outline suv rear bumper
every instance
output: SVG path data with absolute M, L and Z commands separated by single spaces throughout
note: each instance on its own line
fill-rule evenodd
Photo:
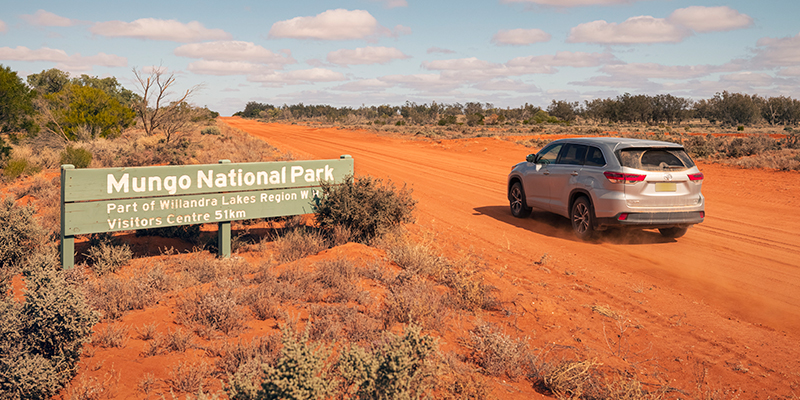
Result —
M 643 228 L 662 228 L 680 226 L 689 226 L 703 222 L 704 218 L 704 211 L 693 211 L 691 212 L 665 212 L 643 213 L 620 213 L 613 217 L 607 218 L 596 218 L 596 222 L 597 228 L 627 226 Z M 624 219 L 620 219 L 624 214 L 628 215 Z

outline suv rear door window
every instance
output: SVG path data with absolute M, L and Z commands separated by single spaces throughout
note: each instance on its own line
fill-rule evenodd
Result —
M 606 161 L 601 150 L 598 148 L 593 146 L 589 146 L 586 158 L 584 165 L 587 166 L 602 166 L 606 165 Z
M 582 165 L 584 161 L 586 154 L 587 150 L 587 146 L 583 145 L 575 144 L 567 144 L 565 148 L 562 152 L 557 164 L 578 165 Z
M 649 171 L 683 170 L 694 167 L 693 161 L 683 149 L 669 148 L 651 148 L 645 149 L 629 148 L 618 151 L 618 156 L 621 166 Z

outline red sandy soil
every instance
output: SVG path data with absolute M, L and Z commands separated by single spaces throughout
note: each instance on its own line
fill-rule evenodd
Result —
M 506 174 L 532 150 L 500 138 L 479 138 L 437 141 L 385 136 L 364 131 L 262 123 L 236 118 L 221 118 L 224 123 L 243 130 L 300 159 L 331 159 L 347 153 L 354 158 L 356 173 L 389 179 L 399 185 L 408 184 L 417 202 L 416 223 L 408 228 L 416 235 L 430 237 L 453 254 L 468 251 L 483 260 L 485 282 L 495 287 L 506 311 L 482 313 L 435 332 L 444 350 L 457 350 L 458 342 L 479 318 L 496 324 L 513 337 L 527 337 L 531 348 L 542 349 L 554 345 L 614 367 L 632 369 L 650 377 L 657 376 L 678 390 L 666 398 L 774 399 L 795 398 L 800 392 L 800 214 L 800 173 L 763 170 L 747 170 L 712 164 L 699 165 L 705 176 L 706 220 L 677 240 L 665 240 L 656 231 L 608 235 L 594 244 L 576 240 L 566 219 L 538 211 L 525 220 L 511 217 L 506 196 Z M 89 379 L 108 380 L 116 386 L 116 398 L 145 398 L 135 387 L 147 373 L 164 380 L 177 361 L 213 363 L 198 349 L 145 358 L 139 355 L 145 344 L 132 329 L 156 321 L 162 334 L 182 328 L 174 322 L 174 298 L 153 307 L 125 314 L 120 321 L 131 328 L 131 339 L 124 349 L 93 348 L 84 358 L 72 388 Z M 506 381 L 496 377 L 489 382 L 498 399 L 526 399 L 549 398 L 536 391 L 528 380 Z M 340 253 L 357 260 L 380 256 L 380 251 L 350 243 L 314 257 Z M 274 321 L 250 321 L 243 339 L 276 331 Z M 620 317 L 615 320 L 600 314 L 611 310 Z M 135 260 L 130 273 L 149 260 Z
M 531 219 L 518 220 L 510 215 L 505 187 L 508 170 L 532 150 L 498 138 L 423 141 L 381 136 L 362 131 L 259 123 L 237 118 L 222 118 L 225 123 L 245 131 L 301 159 L 327 159 L 349 153 L 355 160 L 356 173 L 388 178 L 399 184 L 409 184 L 418 203 L 416 226 L 436 232 L 438 241 L 477 251 L 488 264 L 487 279 L 500 290 L 501 298 L 526 312 L 516 322 L 520 336 L 529 336 L 533 345 L 551 343 L 574 345 L 590 341 L 598 351 L 610 350 L 602 331 L 611 336 L 612 327 L 586 305 L 606 305 L 627 316 L 635 327 L 624 333 L 630 336 L 630 357 L 633 361 L 655 360 L 668 376 L 686 388 L 697 365 L 707 364 L 709 386 L 743 398 L 772 398 L 800 393 L 800 263 L 800 173 L 741 169 L 702 163 L 707 218 L 678 240 L 665 240 L 654 230 L 635 235 L 612 235 L 597 243 L 583 243 L 573 237 L 567 220 L 536 211 Z M 542 269 L 536 263 L 546 254 L 549 260 Z M 496 393 L 501 399 L 516 393 L 511 388 L 508 394 Z

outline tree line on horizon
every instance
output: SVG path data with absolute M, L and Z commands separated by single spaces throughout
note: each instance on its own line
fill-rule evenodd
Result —
M 352 118 L 363 119 L 375 124 L 417 125 L 436 124 L 443 126 L 454 124 L 465 124 L 469 126 L 507 124 L 574 123 L 579 117 L 588 122 L 603 123 L 677 124 L 698 118 L 707 120 L 711 123 L 726 126 L 742 126 L 764 123 L 771 125 L 797 125 L 800 121 L 800 100 L 785 96 L 768 97 L 723 91 L 708 99 L 692 100 L 667 94 L 653 95 L 625 93 L 614 98 L 586 100 L 582 103 L 563 100 L 553 100 L 545 109 L 526 103 L 520 107 L 499 108 L 489 103 L 472 102 L 447 104 L 434 102 L 421 104 L 409 101 L 402 105 L 388 105 L 352 107 L 336 107 L 328 105 L 306 105 L 302 103 L 278 106 L 250 101 L 242 111 L 236 112 L 234 116 L 275 120 L 324 120 L 330 122 L 341 122 Z

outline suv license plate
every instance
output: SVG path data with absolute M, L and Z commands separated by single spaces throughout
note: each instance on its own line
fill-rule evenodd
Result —
M 677 189 L 677 184 L 673 182 L 659 182 L 655 183 L 655 191 L 658 192 L 675 192 Z

